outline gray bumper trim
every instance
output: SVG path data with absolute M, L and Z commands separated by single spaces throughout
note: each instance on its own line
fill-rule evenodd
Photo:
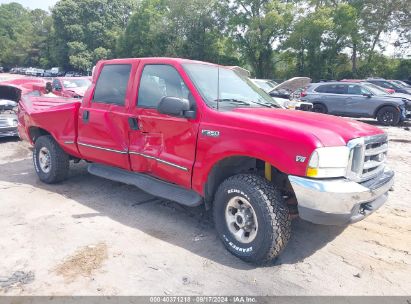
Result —
M 295 193 L 298 203 L 299 214 L 301 218 L 317 224 L 336 225 L 341 225 L 356 222 L 364 218 L 376 210 L 384 204 L 388 196 L 387 192 L 392 188 L 394 181 L 394 172 L 387 169 L 381 175 L 371 180 L 361 184 L 343 178 L 318 180 L 294 176 L 289 176 L 289 179 Z

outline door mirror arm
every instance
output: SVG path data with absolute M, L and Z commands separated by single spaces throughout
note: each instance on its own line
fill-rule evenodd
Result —
M 196 116 L 196 112 L 193 110 L 187 110 L 189 111 L 184 111 L 184 117 L 185 117 L 189 119 L 194 119 Z

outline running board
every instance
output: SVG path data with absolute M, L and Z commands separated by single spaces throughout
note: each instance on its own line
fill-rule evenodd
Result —
M 174 184 L 168 183 L 144 174 L 132 172 L 114 167 L 94 163 L 89 165 L 88 166 L 88 173 L 107 179 L 135 186 L 152 195 L 173 201 L 187 206 L 194 207 L 200 205 L 202 202 L 202 197 L 195 192 L 181 187 Z

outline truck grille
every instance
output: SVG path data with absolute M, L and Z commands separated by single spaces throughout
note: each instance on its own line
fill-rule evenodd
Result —
M 349 142 L 348 145 L 351 149 L 349 166 L 347 172 L 347 177 L 358 182 L 363 182 L 372 179 L 384 171 L 388 147 L 388 138 L 386 134 L 383 134 L 364 138 L 356 139 Z

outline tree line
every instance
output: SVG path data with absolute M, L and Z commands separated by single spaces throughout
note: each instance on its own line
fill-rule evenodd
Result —
M 65 69 L 90 70 L 99 59 L 127 57 L 161 56 L 180 57 L 208 61 L 225 65 L 239 65 L 251 70 L 254 77 L 283 79 L 295 76 L 308 76 L 315 80 L 326 79 L 357 78 L 380 76 L 388 78 L 408 78 L 411 73 L 411 59 L 402 57 L 411 45 L 411 1 L 403 0 L 234 0 L 60 0 L 51 9 L 50 13 L 40 9 L 30 10 L 16 3 L 0 4 L 0 65 L 7 67 L 22 66 L 33 66 L 47 68 L 59 66 Z M 394 45 L 398 56 L 383 56 L 386 37 L 391 34 L 395 35 Z

